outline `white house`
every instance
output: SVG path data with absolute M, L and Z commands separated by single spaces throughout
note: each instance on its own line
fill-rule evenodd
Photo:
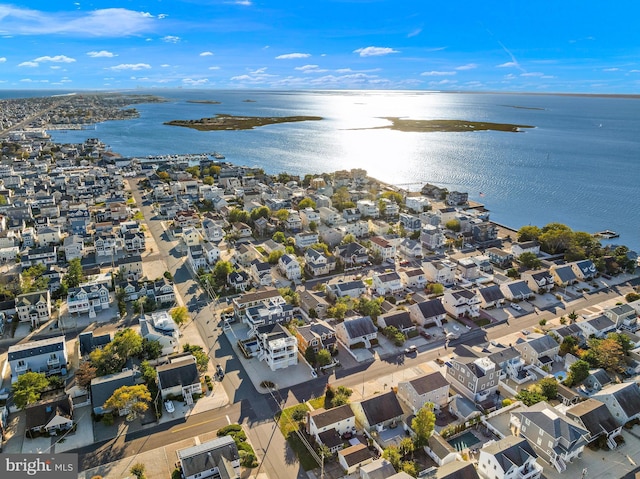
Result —
M 537 455 L 527 440 L 521 437 L 511 436 L 485 444 L 480 451 L 478 459 L 478 473 L 482 479 L 540 479 L 543 469 L 537 462 Z
M 446 260 L 441 260 L 427 262 L 423 266 L 427 280 L 434 283 L 439 283 L 445 286 L 449 286 L 453 284 L 455 280 L 456 266 L 452 261 Z
M 9 346 L 8 353 L 8 361 L 11 371 L 11 379 L 12 383 L 16 381 L 19 376 L 27 372 L 42 372 L 48 375 L 59 373 L 66 374 L 66 371 L 68 359 L 64 335 L 46 339 L 26 342 Z
M 341 323 L 336 324 L 335 328 L 336 332 L 336 336 L 345 346 L 350 348 L 354 346 L 362 344 L 366 348 L 370 348 L 372 344 L 371 340 L 377 340 L 377 333 L 378 331 L 370 316 L 347 318 Z
M 302 275 L 301 267 L 295 256 L 290 254 L 284 254 L 279 258 L 278 265 L 279 270 L 291 281 L 295 281 L 300 279 Z
M 390 294 L 395 294 L 402 291 L 403 287 L 400 275 L 396 272 L 390 272 L 381 274 L 375 273 L 373 276 L 373 280 L 372 287 L 378 295 L 383 296 Z
M 67 296 L 67 305 L 69 313 L 74 313 L 81 314 L 88 313 L 90 318 L 95 318 L 97 312 L 104 310 L 109 308 L 111 298 L 108 287 L 105 283 L 86 283 L 74 288 L 69 288 Z
M 456 318 L 460 318 L 466 316 L 475 317 L 479 317 L 479 307 L 481 300 L 477 292 L 464 289 L 460 289 L 456 290 L 446 290 L 443 297 L 443 305 L 448 314 Z
M 178 450 L 176 454 L 178 458 L 182 475 L 186 479 L 205 479 L 210 477 L 217 478 L 240 478 L 240 456 L 234 440 L 231 436 L 223 436 L 218 438 L 208 441 L 186 448 Z
M 439 409 L 444 408 L 448 404 L 450 384 L 440 372 L 432 372 L 410 380 L 398 383 L 398 397 L 406 403 L 412 410 L 415 415 L 425 404 L 429 403 L 433 404 L 435 409 Z
M 259 326 L 256 331 L 256 338 L 258 345 L 258 359 L 265 362 L 272 371 L 289 367 L 298 363 L 298 343 L 297 338 L 290 333 L 287 328 L 283 327 L 280 323 Z

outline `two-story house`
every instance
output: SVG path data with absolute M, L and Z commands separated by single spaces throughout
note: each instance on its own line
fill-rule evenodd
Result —
M 446 260 L 441 261 L 437 260 L 425 263 L 423 266 L 427 280 L 434 283 L 439 283 L 445 286 L 449 286 L 453 284 L 455 280 L 456 266 L 452 261 Z
M 406 336 L 413 334 L 417 334 L 416 329 L 416 325 L 414 324 L 408 311 L 391 311 L 377 317 L 377 323 L 380 328 L 393 327 L 395 328 Z
M 279 323 L 275 323 L 257 327 L 256 336 L 258 351 L 257 355 L 258 359 L 265 362 L 272 371 L 289 367 L 298 363 L 298 343 L 296 337 L 291 334 L 288 330 Z
M 592 396 L 592 398 L 602 402 L 606 405 L 618 425 L 623 425 L 635 419 L 640 418 L 640 389 L 637 383 L 632 382 L 609 385 Z
M 394 260 L 396 253 L 396 248 L 391 242 L 384 238 L 380 236 L 375 236 L 370 239 L 371 245 L 371 250 L 376 253 L 380 255 L 383 261 L 388 260 Z
M 383 296 L 396 294 L 402 291 L 403 287 L 400 276 L 397 272 L 381 273 L 375 273 L 373 276 L 372 288 L 378 295 Z
M 328 274 L 336 268 L 336 260 L 334 256 L 327 257 L 324 253 L 309 247 L 305 252 L 304 259 L 305 257 L 305 268 L 314 277 L 320 276 Z
M 249 273 L 253 281 L 258 287 L 265 286 L 270 286 L 273 282 L 273 277 L 271 271 L 271 263 L 255 260 L 250 265 Z
M 65 255 L 65 259 L 69 262 L 73 259 L 81 259 L 84 255 L 84 250 L 85 250 L 83 238 L 81 236 L 73 234 L 65 238 L 63 243 L 63 247 Z
M 605 437 L 607 445 L 610 449 L 614 449 L 618 446 L 615 438 L 621 434 L 622 425 L 617 422 L 605 404 L 595 398 L 590 398 L 567 409 L 565 413 L 568 417 L 578 423 L 585 429 L 589 431 L 588 442 L 592 443 L 601 437 Z
M 234 439 L 230 436 L 223 436 L 183 449 L 179 449 L 176 453 L 180 465 L 181 477 L 188 479 L 227 478 L 240 478 L 240 456 Z
M 478 317 L 481 300 L 477 292 L 465 289 L 458 289 L 456 290 L 446 290 L 442 299 L 443 305 L 447 313 L 456 318 L 461 318 L 466 316 L 473 317 Z
M 495 363 L 487 357 L 478 357 L 474 355 L 467 356 L 458 356 L 453 358 L 447 363 L 446 376 L 453 388 L 464 396 L 476 403 L 481 404 L 489 401 L 493 403 L 498 386 L 500 371 Z
M 516 259 L 524 253 L 531 253 L 537 256 L 540 254 L 540 243 L 536 241 L 532 240 L 533 241 L 517 242 L 512 243 L 511 248 L 511 252 Z
M 408 309 L 412 319 L 415 322 L 419 325 L 426 328 L 435 325 L 441 328 L 442 322 L 446 316 L 446 311 L 440 299 L 436 298 L 427 301 L 423 301 L 409 305 Z
M 616 324 L 616 328 L 632 332 L 638 331 L 638 315 L 635 309 L 628 304 L 623 304 L 606 309 L 603 313 Z
M 307 434 L 315 438 L 317 442 L 326 446 L 334 453 L 343 448 L 344 441 L 341 436 L 348 434 L 355 434 L 356 429 L 355 420 L 355 416 L 349 404 L 345 404 L 328 410 L 321 408 L 308 412 L 306 426 L 307 430 Z
M 298 349 L 304 354 L 307 348 L 311 347 L 316 353 L 322 349 L 332 351 L 336 349 L 337 345 L 337 340 L 334 328 L 326 322 L 321 320 L 316 320 L 310 324 L 296 328 L 296 337 L 298 340 Z
M 188 405 L 193 403 L 193 394 L 202 394 L 202 388 L 200 380 L 200 376 L 195 357 L 190 354 L 180 354 L 170 358 L 168 364 L 161 365 L 156 368 L 157 374 L 157 382 L 159 391 L 163 400 L 171 396 L 182 396 Z
M 539 367 L 552 366 L 553 362 L 559 359 L 559 345 L 553 336 L 549 335 L 533 333 L 525 339 L 519 338 L 514 345 L 515 349 L 520 352 L 522 359 L 528 364 L 533 364 Z
M 11 379 L 12 383 L 16 381 L 19 376 L 27 372 L 42 372 L 46 375 L 57 374 L 66 374 L 68 359 L 65 340 L 64 336 L 26 342 L 13 345 L 8 347 L 8 361 L 11 371 Z
M 499 285 L 492 285 L 477 289 L 481 300 L 480 307 L 484 309 L 501 306 L 500 305 L 504 304 L 505 297 Z
M 278 268 L 285 276 L 285 277 L 291 281 L 295 281 L 299 280 L 302 276 L 302 270 L 300 264 L 295 256 L 290 254 L 284 254 L 279 258 L 278 263 Z
M 521 277 L 527 284 L 531 290 L 540 294 L 543 294 L 550 291 L 555 285 L 555 281 L 553 275 L 547 270 L 543 270 L 541 271 L 527 271 L 522 274 Z
M 52 309 L 50 292 L 47 290 L 27 293 L 16 296 L 15 300 L 15 308 L 20 322 L 28 322 L 35 327 L 47 321 L 51 318 L 51 313 Z
M 505 298 L 511 301 L 518 301 L 525 300 L 531 298 L 535 296 L 534 292 L 531 290 L 526 281 L 522 280 L 515 280 L 500 284 L 500 288 Z
M 69 288 L 67 296 L 67 305 L 69 313 L 74 313 L 81 314 L 88 313 L 89 318 L 95 318 L 97 312 L 108 309 L 110 304 L 110 294 L 107 285 L 103 283 L 86 283 L 75 288 Z
M 404 413 L 397 396 L 393 391 L 389 391 L 358 402 L 352 402 L 351 407 L 354 413 L 357 423 L 369 432 L 375 431 L 380 432 L 387 428 L 400 424 Z
M 319 242 L 319 237 L 317 233 L 311 232 L 298 232 L 294 237 L 296 247 L 302 250 L 311 246 Z
M 353 242 L 336 246 L 334 253 L 335 257 L 341 259 L 346 269 L 365 264 L 368 260 L 368 254 L 366 248 L 357 242 Z
M 405 257 L 410 259 L 417 258 L 422 258 L 423 253 L 422 248 L 422 243 L 413 239 L 405 238 L 400 243 L 399 248 L 399 253 Z
M 420 238 L 421 243 L 428 249 L 433 251 L 438 249 L 444 246 L 446 242 L 446 237 L 441 227 L 436 225 L 426 224 L 422 226 Z
M 561 287 L 565 287 L 576 283 L 578 279 L 573 269 L 570 265 L 552 265 L 549 271 L 553 278 L 555 284 Z
M 577 278 L 581 281 L 588 281 L 594 278 L 598 273 L 597 269 L 594 263 L 590 260 L 582 260 L 574 262 L 568 264 L 572 269 Z
M 402 282 L 406 287 L 417 288 L 424 288 L 427 282 L 426 276 L 422 268 L 411 268 L 400 271 L 400 275 Z
M 585 337 L 589 337 L 593 336 L 599 338 L 604 338 L 607 334 L 616 330 L 616 323 L 603 314 L 581 321 L 574 324 L 581 328 Z
M 493 264 L 500 268 L 504 269 L 511 268 L 514 257 L 513 254 L 498 248 L 493 247 L 485 251 L 485 252 L 492 264 Z
M 118 262 L 119 269 L 124 278 L 132 280 L 137 280 L 141 278 L 143 274 L 143 263 L 142 259 L 140 255 L 133 255 L 123 258 L 119 259 Z
M 432 372 L 407 381 L 398 382 L 398 397 L 408 405 L 415 415 L 427 402 L 433 404 L 435 410 L 439 410 L 447 406 L 449 399 L 449 394 L 450 384 L 440 372 Z
M 346 347 L 351 348 L 361 345 L 369 349 L 372 345 L 372 341 L 377 341 L 377 329 L 370 316 L 347 318 L 341 323 L 339 323 L 335 326 L 336 336 Z
M 355 281 L 341 282 L 334 283 L 327 285 L 335 295 L 340 298 L 345 297 L 357 298 L 366 292 L 367 289 L 365 283 L 361 280 L 353 280 Z
M 542 466 L 537 463 L 537 455 L 526 439 L 514 436 L 509 436 L 486 445 L 480 449 L 478 460 L 478 474 L 483 479 L 538 479 L 541 477 L 543 470 Z

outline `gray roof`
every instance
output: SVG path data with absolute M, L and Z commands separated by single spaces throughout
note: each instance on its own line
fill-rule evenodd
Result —
M 542 401 L 527 408 L 517 413 L 529 420 L 552 437 L 557 439 L 563 438 L 570 444 L 580 441 L 582 437 L 587 435 L 588 431 L 582 428 L 578 423 L 561 413 L 544 401 Z
M 395 470 L 393 466 L 387 459 L 380 458 L 370 463 L 360 467 L 361 473 L 361 477 L 363 477 L 362 473 L 366 473 L 366 477 L 369 479 L 388 479 L 392 477 L 396 474 Z
M 339 451 L 339 454 L 343 456 L 345 461 L 348 466 L 353 466 L 365 461 L 373 457 L 373 453 L 370 451 L 366 445 L 360 443 L 346 448 Z
M 513 295 L 514 297 L 519 296 L 529 296 L 533 294 L 527 283 L 524 281 L 515 281 L 517 282 L 508 283 L 507 286 Z
M 418 395 L 423 395 L 430 392 L 435 390 L 449 385 L 449 383 L 440 372 L 433 372 L 419 377 L 409 381 L 409 382 L 414 389 Z
M 590 371 L 590 376 L 593 376 L 601 385 L 605 385 L 611 382 L 611 379 L 604 369 L 600 368 L 593 370 Z
M 531 457 L 537 458 L 537 454 L 533 450 L 527 440 L 521 437 L 512 436 L 508 436 L 482 449 L 485 452 L 494 456 L 505 472 L 509 471 L 513 466 L 520 467 L 530 460 Z
M 612 321 L 604 315 L 600 315 L 596 317 L 585 321 L 585 322 L 598 331 L 605 331 L 610 330 L 614 328 L 616 323 Z
M 398 417 L 402 415 L 403 411 L 398 400 L 396 394 L 392 391 L 387 392 L 365 400 L 360 403 L 370 426 L 373 426 Z
M 202 473 L 218 466 L 220 474 L 223 479 L 227 479 L 231 477 L 235 477 L 230 466 L 231 461 L 239 460 L 239 455 L 236 444 L 231 436 L 224 436 L 205 442 L 201 444 L 177 451 L 177 455 L 181 463 L 184 477 L 188 477 L 193 476 L 198 473 Z
M 538 353 L 542 353 L 554 348 L 559 347 L 559 345 L 552 336 L 548 335 L 542 335 L 542 336 L 535 338 L 530 339 L 526 342 Z
M 495 350 L 493 348 L 490 350 L 489 359 L 496 364 L 500 364 L 504 362 L 520 356 L 520 352 L 519 352 L 513 347 L 502 347 Z
M 80 354 L 85 355 L 90 353 L 97 347 L 104 346 L 110 342 L 111 342 L 111 334 L 109 333 L 101 334 L 103 335 L 94 336 L 92 331 L 88 331 L 90 332 L 81 333 L 78 337 L 79 344 L 80 348 Z
M 422 315 L 426 318 L 430 318 L 446 314 L 446 311 L 442 303 L 439 299 L 434 299 L 419 303 L 417 305 Z
M 590 398 L 585 401 L 578 404 L 570 408 L 566 412 L 567 416 L 583 424 L 591 434 L 592 439 L 602 433 L 609 434 L 619 427 L 616 422 L 611 413 L 604 403 L 592 398 Z
M 134 386 L 135 382 L 134 371 L 130 370 L 129 370 L 109 375 L 95 378 L 91 380 L 91 399 L 93 407 L 101 407 L 114 392 L 117 389 L 123 386 Z
M 72 403 L 70 398 L 67 394 L 51 399 L 39 401 L 36 403 L 29 405 L 25 408 L 26 424 L 26 429 L 29 430 L 33 428 L 45 426 L 52 419 L 57 415 L 68 418 L 72 418 Z
M 356 338 L 365 336 L 370 334 L 377 333 L 377 329 L 372 320 L 370 316 L 364 316 L 364 317 L 345 319 L 343 323 L 345 329 L 347 333 L 350 338 Z
M 355 280 L 357 281 L 344 282 L 340 282 L 336 283 L 333 285 L 335 289 L 342 291 L 348 291 L 356 289 L 365 289 L 365 286 L 364 282 L 360 280 Z
M 455 454 L 456 450 L 443 438 L 438 434 L 432 434 L 428 440 L 428 446 L 431 450 L 438 458 L 443 459 L 450 454 Z
M 406 311 L 395 311 L 381 315 L 384 321 L 387 326 L 393 326 L 400 330 L 400 331 L 414 327 L 415 327 L 410 317 L 410 314 Z
M 355 416 L 349 404 L 346 404 L 341 406 L 326 410 L 322 408 L 309 412 L 309 415 L 319 429 L 329 426 Z
M 593 396 L 596 399 L 602 396 L 608 395 L 612 395 L 617 401 L 627 417 L 632 417 L 640 413 L 640 390 L 638 385 L 634 382 L 611 385 L 603 389 L 597 394 Z
M 64 336 L 57 337 L 17 344 L 9 347 L 8 352 L 8 360 L 10 361 L 22 359 L 60 351 L 63 351 L 65 346 L 65 340 Z
M 573 270 L 570 265 L 566 265 L 554 269 L 557 275 L 561 280 L 561 282 L 565 283 L 577 280 L 577 278 Z
M 493 285 L 483 288 L 479 289 L 479 293 L 487 303 L 488 303 L 504 299 L 504 295 L 501 290 L 499 285 Z
M 384 282 L 399 281 L 400 279 L 400 275 L 396 272 L 391 272 L 387 273 L 378 275 L 378 278 L 381 282 L 386 283 Z
M 199 382 L 199 374 L 195 358 L 192 356 L 179 361 L 159 366 L 156 368 L 158 375 L 160 389 L 165 389 L 177 386 L 182 386 L 191 385 Z
M 478 473 L 472 463 L 464 461 L 453 461 L 442 466 L 437 469 L 435 479 L 479 479 Z

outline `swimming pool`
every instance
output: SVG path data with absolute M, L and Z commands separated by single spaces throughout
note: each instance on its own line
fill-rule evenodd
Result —
M 447 441 L 452 447 L 458 451 L 462 451 L 464 449 L 469 448 L 481 442 L 475 435 L 468 431 L 458 436 Z

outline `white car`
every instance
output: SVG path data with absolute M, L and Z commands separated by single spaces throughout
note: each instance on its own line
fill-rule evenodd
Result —
M 455 331 L 459 331 L 460 329 L 460 327 L 456 325 L 454 325 L 452 326 Z
M 513 309 L 517 311 L 522 311 L 522 307 L 515 303 L 511 303 L 510 306 Z
M 165 408 L 168 413 L 172 413 L 175 411 L 175 407 L 172 401 L 170 400 L 168 400 L 164 402 L 164 404 Z

